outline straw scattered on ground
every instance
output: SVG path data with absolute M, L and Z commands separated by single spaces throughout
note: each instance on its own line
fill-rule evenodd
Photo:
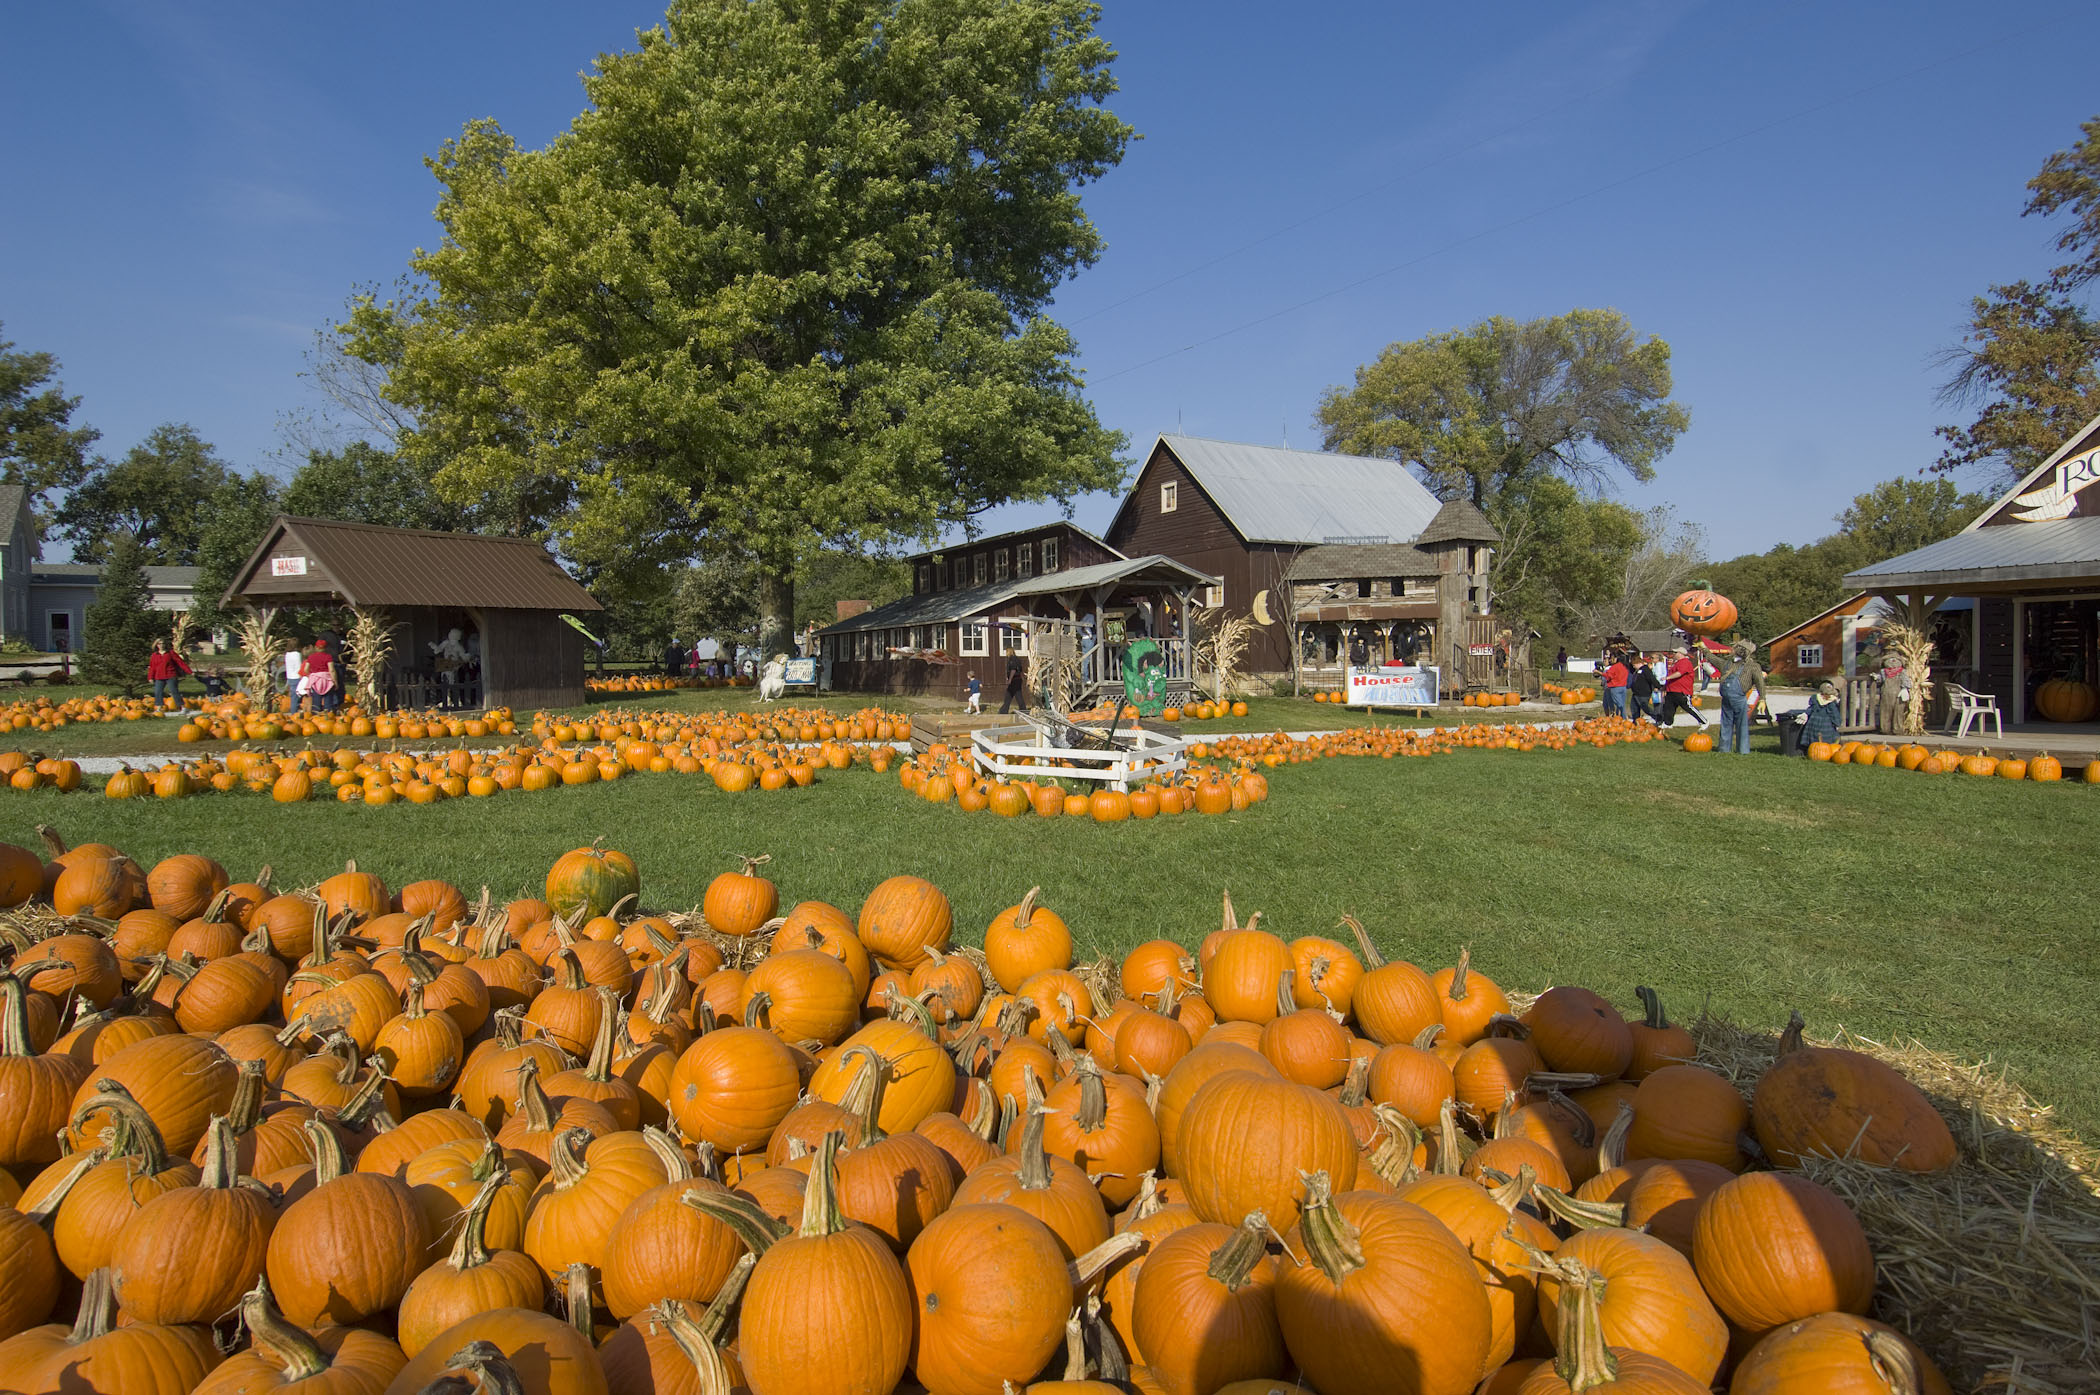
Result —
M 1841 1030 L 1828 1044 L 1865 1052 L 1889 1062 L 1919 1086 L 1942 1112 L 1961 1147 L 1962 1161 L 1942 1174 L 1918 1175 L 1847 1160 L 1810 1160 L 1804 1173 L 1842 1195 L 1860 1214 L 1879 1264 L 1875 1316 L 1906 1332 L 1935 1358 L 1956 1390 L 2006 1395 L 2068 1395 L 2100 1389 L 2100 1153 L 2058 1122 L 2052 1111 L 1987 1067 L 1960 1062 L 1915 1042 L 1893 1046 Z M 1691 1029 L 1700 1045 L 1699 1061 L 1730 1076 L 1748 1093 L 1777 1055 L 1778 1036 L 1703 1016 Z

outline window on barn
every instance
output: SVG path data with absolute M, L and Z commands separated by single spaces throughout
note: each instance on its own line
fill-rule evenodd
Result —
M 988 559 L 985 553 L 974 554 L 973 565 L 974 584 L 981 585 L 986 584 L 987 578 Z
M 1797 669 L 1821 669 L 1824 663 L 1824 647 L 1820 644 L 1801 643 L 1797 648 Z
M 1041 543 L 1042 555 L 1042 572 L 1047 575 L 1058 571 L 1060 566 L 1060 542 L 1054 538 L 1047 538 Z
M 998 581 L 1004 581 L 1008 578 L 1010 562 L 1009 551 L 1003 547 L 994 551 L 992 555 L 992 562 L 993 580 Z
M 1017 577 L 1025 579 L 1031 577 L 1033 570 L 1034 546 L 1028 542 L 1015 547 L 1015 570 Z
M 1029 651 L 1027 622 L 1023 620 L 1000 625 L 1000 653 L 1006 656 L 1025 656 Z
M 1203 587 L 1202 594 L 1202 603 L 1205 607 L 1214 608 L 1224 606 L 1224 587 L 1220 585 Z
M 1178 483 L 1170 481 L 1160 484 L 1160 513 L 1168 513 L 1175 512 L 1178 507 Z
M 983 618 L 972 618 L 961 621 L 960 642 L 960 654 L 964 656 L 984 656 L 988 654 L 988 624 Z
M 1368 579 L 1359 579 L 1356 583 L 1356 594 L 1358 598 L 1363 599 L 1370 598 L 1373 594 L 1373 582 Z

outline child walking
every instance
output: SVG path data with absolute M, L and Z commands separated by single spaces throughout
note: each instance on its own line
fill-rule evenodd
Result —
M 969 677 L 967 684 L 967 711 L 972 714 L 977 714 L 981 712 L 981 704 L 982 686 L 980 678 L 974 674 Z

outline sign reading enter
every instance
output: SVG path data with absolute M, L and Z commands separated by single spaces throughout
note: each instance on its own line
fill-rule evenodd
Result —
M 280 556 L 271 558 L 271 574 L 276 577 L 287 577 L 306 576 L 308 569 L 308 559 L 304 556 Z

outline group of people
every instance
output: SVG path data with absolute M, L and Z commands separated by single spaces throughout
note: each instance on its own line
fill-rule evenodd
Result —
M 1760 704 L 1765 676 L 1751 644 L 1739 641 L 1730 652 L 1725 666 L 1717 665 L 1704 649 L 1687 647 L 1668 655 L 1636 652 L 1630 645 L 1609 648 L 1602 661 L 1602 702 L 1604 714 L 1652 721 L 1663 727 L 1672 726 L 1681 712 L 1700 725 L 1706 724 L 1694 696 L 1718 679 L 1720 703 L 1718 748 L 1725 752 L 1748 754 L 1751 716 Z
M 669 643 L 664 654 L 664 671 L 668 677 L 677 678 L 691 674 L 697 677 L 716 679 L 734 676 L 737 671 L 729 662 L 721 659 L 703 659 L 697 642 L 689 646 L 675 636 Z M 756 672 L 754 661 L 746 660 L 742 666 L 743 676 L 751 676 Z
M 156 639 L 148 659 L 147 676 L 155 705 L 161 707 L 179 707 L 181 698 L 181 682 L 184 677 L 195 676 L 202 685 L 207 699 L 222 697 L 229 691 L 222 667 L 214 666 L 198 673 L 168 641 Z

